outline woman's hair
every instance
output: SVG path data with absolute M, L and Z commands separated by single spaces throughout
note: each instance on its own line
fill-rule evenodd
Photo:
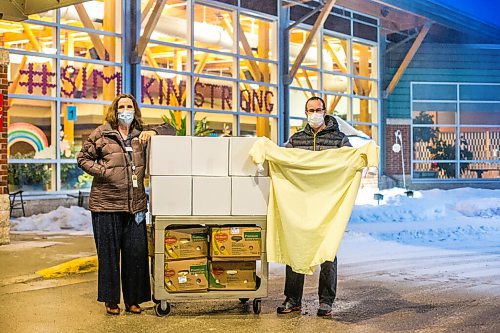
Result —
M 126 98 L 131 99 L 134 106 L 134 119 L 130 127 L 143 131 L 143 123 L 141 111 L 136 100 L 134 96 L 130 94 L 121 94 L 116 96 L 106 113 L 104 120 L 110 124 L 112 128 L 117 128 L 118 126 L 117 114 L 118 110 L 118 103 L 121 99 Z

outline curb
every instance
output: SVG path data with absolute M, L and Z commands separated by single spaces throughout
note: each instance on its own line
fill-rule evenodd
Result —
M 35 273 L 46 279 L 63 277 L 67 275 L 74 274 L 79 274 L 97 271 L 98 262 L 97 260 L 97 256 L 91 256 L 89 257 L 77 258 L 61 264 L 37 271 Z

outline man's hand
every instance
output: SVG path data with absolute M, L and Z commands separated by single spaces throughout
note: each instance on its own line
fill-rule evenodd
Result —
M 153 135 L 154 137 L 157 133 L 154 131 L 142 131 L 139 136 L 139 140 L 141 144 L 144 144 L 148 142 Z

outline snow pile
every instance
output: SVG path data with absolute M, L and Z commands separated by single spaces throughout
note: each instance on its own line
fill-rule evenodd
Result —
M 475 189 L 469 188 L 463 188 L 451 190 L 439 190 L 437 189 L 419 192 L 415 191 L 412 198 L 406 196 L 403 189 L 393 189 L 380 191 L 384 198 L 377 207 L 377 201 L 373 199 L 374 192 L 370 190 L 361 191 L 350 219 L 350 223 L 402 222 L 411 222 L 435 220 L 437 221 L 444 218 L 475 217 L 487 218 L 500 217 L 500 191 L 496 190 Z
M 11 231 L 33 231 L 56 232 L 81 231 L 87 234 L 91 234 L 92 232 L 91 215 L 89 211 L 81 207 L 73 206 L 69 208 L 59 207 L 55 210 L 45 214 L 40 214 L 27 217 L 22 217 L 14 219 L 11 219 Z

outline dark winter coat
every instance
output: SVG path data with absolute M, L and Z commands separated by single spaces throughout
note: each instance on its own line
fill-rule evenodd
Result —
M 292 135 L 285 147 L 294 148 L 298 148 L 317 151 L 326 149 L 339 148 L 345 146 L 351 146 L 347 136 L 339 130 L 339 126 L 336 120 L 333 116 L 327 115 L 325 117 L 325 128 L 317 133 L 314 133 L 309 124 L 302 130 Z
M 113 129 L 109 123 L 105 123 L 94 130 L 85 142 L 77 157 L 78 166 L 83 170 L 94 177 L 89 200 L 89 209 L 94 212 L 123 212 L 136 213 L 147 209 L 147 200 L 144 187 L 144 178 L 145 174 L 147 145 L 139 142 L 140 131 L 136 129 L 131 129 L 132 161 L 117 129 Z M 175 135 L 175 129 L 169 125 L 163 125 L 152 129 L 161 135 Z M 135 173 L 138 179 L 138 187 L 134 188 L 132 180 L 132 165 L 135 165 Z

